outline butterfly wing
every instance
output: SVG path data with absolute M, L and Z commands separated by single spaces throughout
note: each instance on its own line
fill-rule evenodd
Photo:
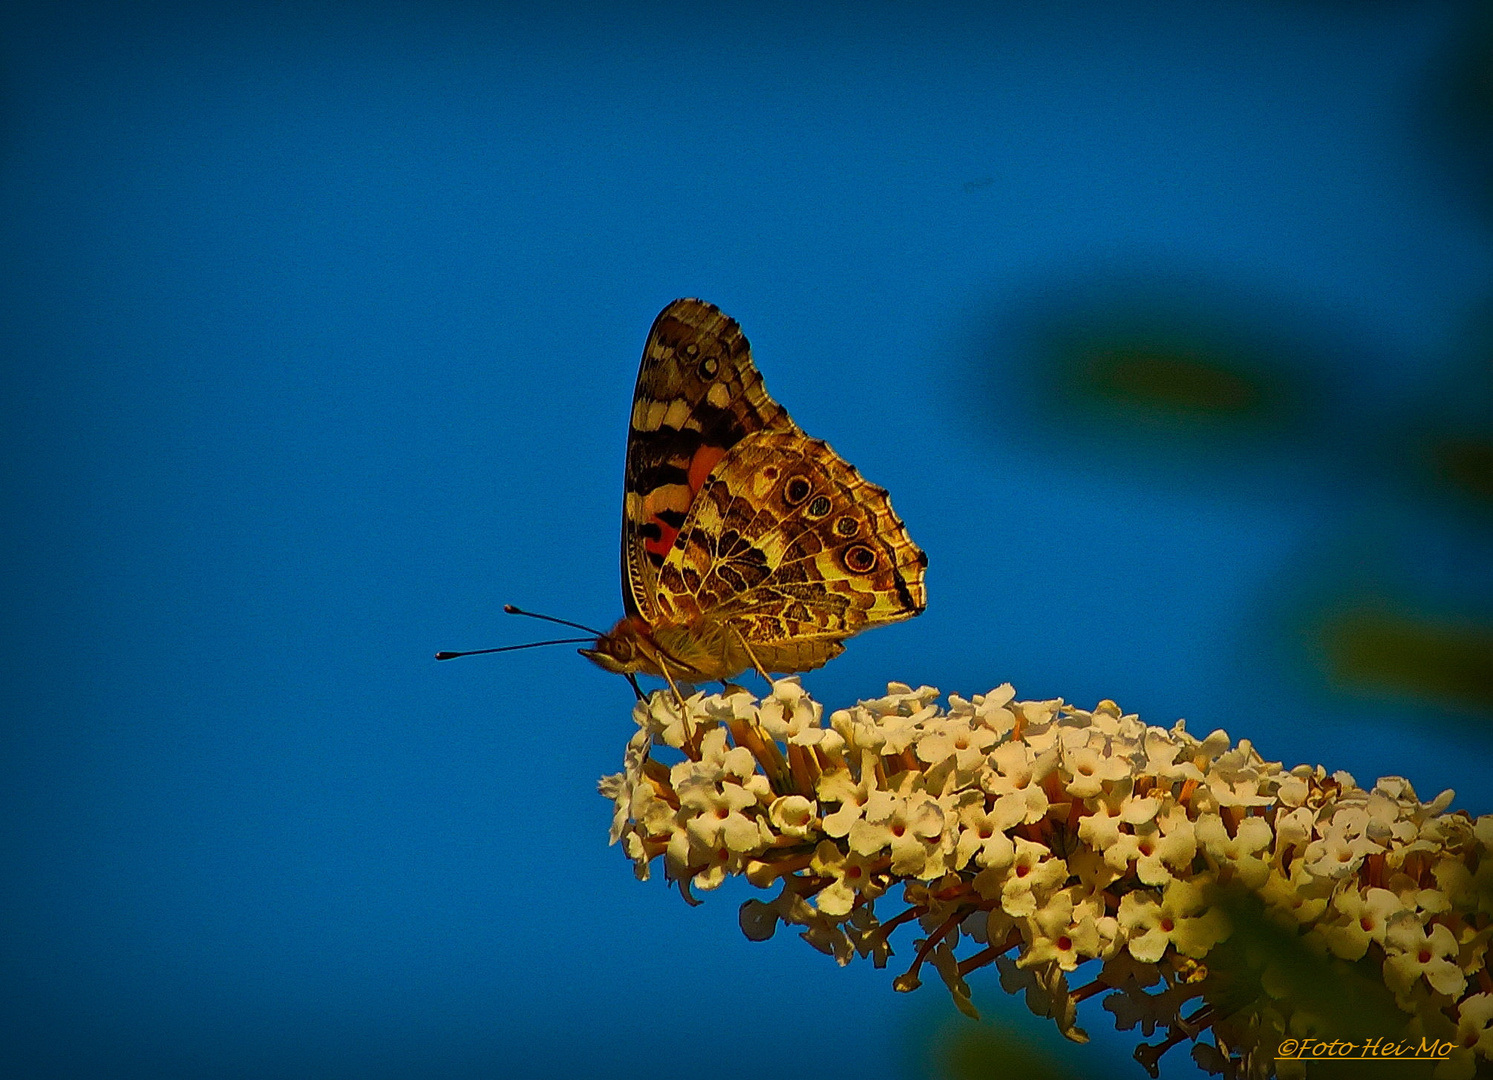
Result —
M 740 439 L 708 475 L 660 569 L 658 603 L 663 621 L 686 630 L 665 645 L 677 653 L 720 652 L 719 667 L 733 674 L 752 665 L 741 639 L 768 671 L 801 671 L 817 667 L 843 650 L 842 641 L 862 630 L 917 615 L 926 607 L 925 571 L 927 560 L 892 509 L 886 490 L 868 482 L 824 442 L 800 434 L 762 431 Z
M 652 623 L 658 621 L 658 575 L 695 498 L 712 469 L 743 437 L 758 431 L 797 432 L 786 411 L 768 395 L 751 358 L 749 343 L 736 323 L 714 306 L 696 299 L 679 299 L 662 309 L 648 334 L 636 384 L 626 453 L 621 556 L 625 613 Z

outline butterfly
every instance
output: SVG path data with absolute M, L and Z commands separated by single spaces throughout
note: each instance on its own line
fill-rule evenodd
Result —
M 913 543 L 883 488 L 870 483 L 823 441 L 805 434 L 766 390 L 738 324 L 714 306 L 698 299 L 679 299 L 664 307 L 648 333 L 634 393 L 626 452 L 621 543 L 624 617 L 580 653 L 614 674 L 660 676 L 671 684 L 727 680 L 745 671 L 793 673 L 817 668 L 844 651 L 844 640 L 866 629 L 915 616 L 926 608 L 926 555 Z

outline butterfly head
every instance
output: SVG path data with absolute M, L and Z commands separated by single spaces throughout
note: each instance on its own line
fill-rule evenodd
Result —
M 582 648 L 577 651 L 608 672 L 627 675 L 642 671 L 651 674 L 656 673 L 657 665 L 649 660 L 649 653 L 653 651 L 647 639 L 646 629 L 639 627 L 632 618 L 623 618 L 608 632 L 598 636 L 593 648 Z

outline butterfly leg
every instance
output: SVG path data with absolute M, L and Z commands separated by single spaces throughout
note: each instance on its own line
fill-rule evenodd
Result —
M 681 718 L 684 722 L 684 740 L 682 748 L 688 757 L 696 761 L 700 760 L 701 752 L 699 742 L 703 733 L 703 727 L 691 725 L 688 721 L 688 714 L 684 695 L 670 674 L 666 663 L 660 657 L 659 667 L 674 694 Z
M 771 687 L 773 680 L 757 658 L 749 643 L 740 629 L 731 623 L 731 628 L 736 634 L 751 661 L 754 668 Z
M 635 693 L 637 700 L 641 701 L 645 700 L 645 696 L 641 690 L 636 678 L 631 672 L 626 672 L 625 676 L 630 684 Z
M 674 695 L 682 717 L 685 714 L 685 699 L 678 686 L 670 674 L 667 665 L 660 655 L 658 666 L 671 689 Z

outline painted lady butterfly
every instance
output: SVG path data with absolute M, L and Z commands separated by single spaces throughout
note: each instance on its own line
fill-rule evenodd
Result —
M 629 676 L 640 673 L 691 683 L 727 679 L 746 670 L 787 673 L 816 669 L 843 651 L 843 640 L 865 629 L 917 615 L 924 610 L 926 556 L 912 541 L 883 489 L 868 482 L 824 442 L 807 436 L 767 393 L 737 323 L 703 300 L 681 298 L 664 308 L 648 333 L 634 395 L 626 454 L 621 553 L 625 617 L 582 653 L 606 670 Z

